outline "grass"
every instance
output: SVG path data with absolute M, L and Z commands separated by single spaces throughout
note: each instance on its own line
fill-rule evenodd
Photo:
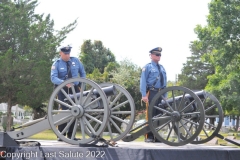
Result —
M 48 140 L 57 140 L 57 138 L 55 134 L 52 130 L 45 130 L 45 131 L 35 134 L 33 136 L 29 137 L 29 139 L 33 139 Z

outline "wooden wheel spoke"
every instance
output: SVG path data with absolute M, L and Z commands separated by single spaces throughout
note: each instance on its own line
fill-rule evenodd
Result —
M 193 134 L 191 134 L 186 126 L 186 125 L 183 124 L 182 120 L 179 121 L 187 133 L 187 135 L 193 136 L 191 135 Z
M 171 115 L 171 112 L 168 111 L 157 106 L 154 106 L 155 109 L 156 107 L 156 109 L 161 111 L 169 115 Z
M 55 102 L 56 100 L 56 102 L 69 108 L 72 108 L 72 106 L 64 102 L 57 99 L 54 99 Z
M 194 100 L 191 102 L 185 107 L 180 111 L 180 113 L 183 112 L 194 103 L 195 103 L 195 100 Z
M 121 135 L 122 132 L 121 130 L 116 123 L 111 119 L 110 120 L 110 121 L 118 131 Z
M 53 110 L 50 112 L 54 114 L 55 113 L 71 113 L 71 110 Z
M 83 103 L 81 103 L 83 98 L 83 92 L 85 88 L 85 83 L 82 82 L 81 84 L 80 91 L 78 104 L 83 105 L 84 105 L 84 101 Z M 85 98 L 85 100 L 86 100 L 86 99 Z
M 217 107 L 216 104 L 213 104 L 213 105 L 205 110 L 205 113 L 208 111 Z
M 166 105 L 167 103 L 167 106 L 172 110 L 170 111 L 174 111 L 170 104 L 169 104 L 167 100 L 166 102 L 166 100 L 163 96 L 162 94 L 161 97 L 164 101 Z
M 86 139 L 85 136 L 85 126 L 83 120 L 83 118 L 80 118 L 80 122 L 81 130 L 82 138 L 85 139 Z
M 186 93 L 185 91 L 181 99 L 180 103 L 178 107 L 179 109 L 181 107 L 183 102 L 185 98 Z
M 121 96 L 122 94 L 120 91 L 119 93 L 111 103 L 110 102 L 109 108 L 113 108 L 112 107 Z
M 90 130 L 92 133 L 92 134 L 96 135 L 96 132 L 95 131 L 89 122 L 86 118 L 87 117 L 83 117 L 84 120 L 87 126 Z
M 64 89 L 61 89 L 61 91 L 67 99 L 70 103 L 71 102 L 72 105 L 75 105 L 75 101 L 74 103 L 73 101 L 65 91 Z
M 66 126 L 61 133 L 62 134 L 66 133 L 66 132 L 69 128 L 71 124 L 72 124 L 75 119 L 74 117 L 69 121 L 71 122 L 68 122 Z
M 54 121 L 54 125 L 58 125 L 62 123 L 61 122 L 69 120 L 72 116 L 73 115 L 69 115 L 67 116 L 62 118 L 55 122 Z
M 93 92 L 94 87 L 93 89 L 92 87 L 89 93 L 88 93 L 86 98 L 85 99 L 82 104 L 84 106 L 87 101 L 91 96 Z M 81 91 L 81 95 L 79 96 L 83 95 L 82 90 Z M 82 100 L 80 96 L 80 102 L 81 104 L 81 100 Z
M 113 114 L 129 114 L 130 116 L 131 112 L 132 111 L 117 111 L 115 112 L 110 112 Z
M 127 101 L 123 102 L 120 104 L 119 104 L 111 109 L 112 111 L 115 110 L 128 103 L 128 99 Z
M 100 124 L 102 124 L 102 122 L 96 118 L 86 113 L 84 115 L 87 117 Z
M 84 105 L 84 109 L 88 108 L 89 107 L 93 104 L 102 99 L 100 98 L 102 97 L 99 97 L 97 98 L 85 106 Z

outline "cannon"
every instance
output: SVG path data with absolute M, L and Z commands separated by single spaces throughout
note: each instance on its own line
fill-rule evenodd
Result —
M 22 139 L 48 129 L 52 129 L 56 136 L 60 138 L 67 143 L 75 145 L 96 143 L 98 139 L 107 133 L 109 136 L 109 141 L 115 141 L 122 140 L 126 142 L 132 141 L 150 131 L 152 131 L 156 138 L 166 144 L 173 146 L 181 146 L 189 143 L 198 144 L 204 143 L 212 139 L 220 130 L 223 120 L 223 113 L 221 105 L 213 95 L 205 91 L 200 91 L 194 92 L 187 88 L 178 86 L 174 86 L 163 89 L 154 97 L 148 109 L 148 114 L 149 120 L 145 123 L 137 127 L 133 128 L 135 120 L 135 104 L 131 96 L 128 91 L 118 84 L 108 83 L 98 84 L 91 80 L 84 78 L 72 78 L 59 85 L 53 92 L 50 97 L 48 104 L 47 116 L 43 118 L 27 123 L 12 131 L 6 132 L 7 136 L 14 140 Z M 74 124 L 73 133 L 71 139 L 64 136 L 71 124 Z M 67 97 L 63 102 L 57 99 L 57 93 L 61 92 Z M 57 128 L 59 124 L 68 123 L 61 133 Z M 55 106 L 60 104 L 69 108 L 69 110 L 60 110 Z M 70 88 L 71 92 L 67 93 L 63 88 L 68 84 L 72 84 Z M 74 86 L 78 82 L 80 85 L 80 92 L 76 93 Z M 158 115 L 152 116 L 153 109 L 159 110 Z M 166 93 L 168 95 L 168 99 L 163 98 Z M 217 122 L 214 125 L 213 121 Z M 159 104 L 159 99 L 161 100 Z
M 148 121 L 137 127 L 131 130 L 127 136 L 123 138 L 123 141 L 131 141 L 148 132 L 152 131 L 156 138 L 166 144 L 173 146 L 179 146 L 184 145 L 188 143 L 198 144 L 205 143 L 209 141 L 215 137 L 216 133 L 218 133 L 222 125 L 223 119 L 223 113 L 222 108 L 220 104 L 216 98 L 211 94 L 207 92 L 203 91 L 194 92 L 186 88 L 178 86 L 171 86 L 173 87 L 168 87 L 160 91 L 153 99 L 149 107 L 148 116 L 151 117 Z M 152 114 L 154 108 L 159 110 L 159 114 L 153 117 Z M 209 122 L 209 119 L 217 119 L 217 124 L 213 124 Z M 168 100 L 164 99 L 164 94 L 168 94 Z M 161 103 L 156 103 L 161 99 Z
M 47 116 L 24 124 L 2 135 L 3 137 L 9 137 L 6 139 L 20 140 L 51 128 L 55 134 L 64 141 L 70 144 L 85 144 L 93 142 L 98 137 L 102 134 L 104 130 L 108 131 L 112 140 L 117 141 L 124 137 L 129 131 L 134 123 L 135 115 L 135 108 L 133 100 L 129 93 L 122 87 L 120 85 L 108 83 L 98 85 L 98 84 L 88 79 L 82 78 L 73 78 L 66 81 L 57 87 L 55 89 L 51 95 L 48 104 Z M 68 94 L 64 89 L 67 84 L 74 84 L 74 82 L 81 83 L 80 88 L 82 88 L 80 92 L 77 94 L 73 85 L 69 88 L 72 94 Z M 74 137 L 70 138 L 63 136 L 73 122 L 74 124 Z M 57 99 L 58 92 L 62 92 L 67 98 L 63 101 Z M 65 129 L 61 132 L 58 131 L 57 126 L 64 123 L 68 123 Z M 53 104 L 64 105 L 70 109 L 68 110 L 61 110 Z M 126 127 L 123 129 L 118 125 L 124 123 Z M 125 121 L 122 117 L 126 117 L 131 120 Z M 74 140 L 75 136 L 79 140 Z M 114 130 L 110 129 L 114 128 Z
M 201 133 L 202 137 L 197 138 L 192 142 L 190 143 L 197 144 L 205 143 L 207 142 L 214 138 L 216 134 L 220 131 L 222 125 L 223 119 L 223 111 L 221 106 L 219 102 L 216 97 L 209 93 L 205 91 L 198 91 L 194 92 L 200 99 L 202 102 L 204 107 L 205 119 L 204 125 Z M 194 102 L 189 108 L 189 109 L 184 112 L 192 112 L 197 109 Z M 193 98 L 188 94 L 186 94 L 185 98 L 187 98 L 189 103 L 193 101 Z M 165 102 L 163 102 L 159 104 L 159 107 L 163 108 L 167 108 L 167 106 Z M 174 98 L 176 102 L 181 100 L 182 96 L 178 96 Z M 173 98 L 171 98 L 167 100 L 168 105 L 173 103 Z M 218 121 L 217 122 L 214 126 L 214 121 Z M 196 121 L 198 117 L 195 117 L 195 119 Z

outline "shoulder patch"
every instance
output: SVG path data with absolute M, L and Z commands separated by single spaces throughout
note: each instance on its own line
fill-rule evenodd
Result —
M 55 68 L 55 66 L 52 66 L 51 69 L 54 70 Z
M 142 72 L 143 72 L 147 69 L 145 68 L 146 67 L 142 68 Z

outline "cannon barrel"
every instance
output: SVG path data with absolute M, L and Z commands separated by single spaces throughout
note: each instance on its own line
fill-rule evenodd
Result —
M 116 87 L 113 85 L 110 86 L 101 88 L 106 95 L 107 96 L 116 95 Z M 93 95 L 99 96 L 99 94 L 97 90 L 95 88 L 92 93 L 93 93 Z M 90 90 L 86 90 L 88 91 L 83 91 L 83 96 L 87 96 L 90 92 Z M 74 99 L 74 95 L 67 95 L 72 99 Z M 80 93 L 76 93 L 77 98 L 81 97 L 80 96 Z M 67 101 L 67 99 L 64 100 Z
M 162 100 L 162 102 L 158 104 L 159 107 L 163 107 L 166 108 L 167 106 L 167 104 L 165 103 L 167 102 L 168 103 L 171 105 L 173 102 L 173 98 L 168 99 L 166 101 L 166 102 L 164 100 Z M 201 91 L 194 92 L 201 100 L 206 98 L 206 92 L 203 90 Z M 191 102 L 195 99 L 191 96 L 192 95 L 187 94 L 185 95 L 185 99 L 188 99 L 190 103 Z M 183 97 L 183 95 L 179 96 L 174 97 L 176 102 L 178 101 L 182 101 L 181 100 Z
M 106 95 L 107 96 L 116 95 L 116 87 L 113 85 L 111 86 L 100 88 L 103 90 Z M 93 94 L 97 95 L 98 97 L 99 95 L 99 94 L 95 88 L 93 91 Z M 84 92 L 88 92 L 87 95 L 89 93 L 89 92 L 90 91 L 86 91 Z
M 206 92 L 203 90 L 201 91 L 194 92 L 201 100 L 206 98 Z M 192 98 L 188 93 L 185 97 L 189 98 L 191 102 L 193 100 L 193 96 Z

